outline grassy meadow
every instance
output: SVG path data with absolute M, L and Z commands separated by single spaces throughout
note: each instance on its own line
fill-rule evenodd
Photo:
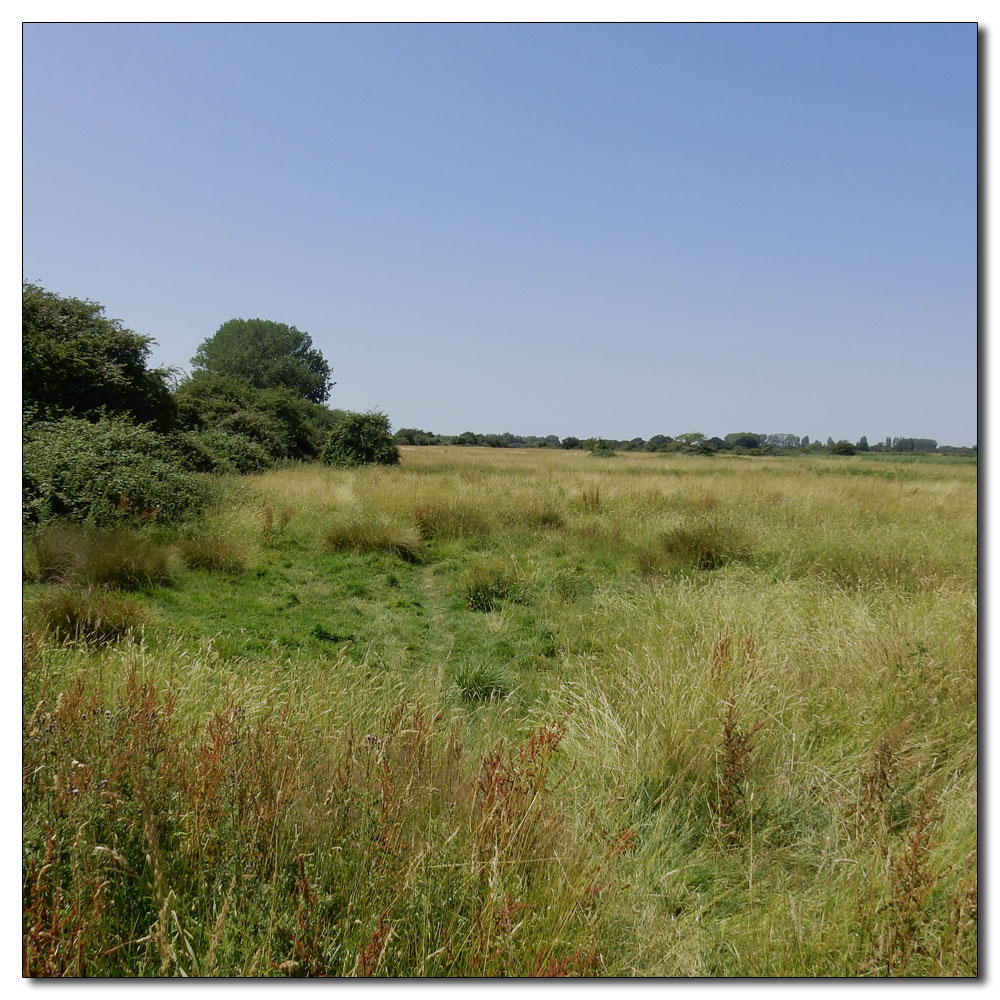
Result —
M 603 459 L 578 451 L 405 447 L 399 467 L 339 469 L 306 463 L 220 481 L 220 500 L 197 524 L 101 532 L 58 526 L 25 538 L 23 971 L 38 976 L 972 976 L 977 975 L 977 468 L 967 460 L 906 461 L 879 456 L 776 458 L 632 454 Z

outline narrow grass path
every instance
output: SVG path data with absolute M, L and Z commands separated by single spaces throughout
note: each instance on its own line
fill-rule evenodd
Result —
M 433 563 L 420 567 L 417 581 L 425 612 L 426 634 L 425 661 L 433 669 L 439 701 L 444 702 L 447 683 L 446 664 L 451 660 L 456 641 L 456 631 L 447 611 L 448 600 L 445 589 Z

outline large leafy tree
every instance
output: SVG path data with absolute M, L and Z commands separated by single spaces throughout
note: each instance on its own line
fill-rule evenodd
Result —
M 221 325 L 213 336 L 203 341 L 192 361 L 194 369 L 242 379 L 259 389 L 286 389 L 303 399 L 316 403 L 325 403 L 332 387 L 331 369 L 321 352 L 313 347 L 311 337 L 293 326 L 263 319 L 232 319 Z
M 34 284 L 24 284 L 22 291 L 22 380 L 23 404 L 27 420 L 51 420 L 70 415 L 95 421 L 102 413 L 127 415 L 141 423 L 149 423 L 164 431 L 171 429 L 175 408 L 167 384 L 169 370 L 146 368 L 152 339 L 126 329 L 119 320 L 107 318 L 100 303 L 59 295 Z

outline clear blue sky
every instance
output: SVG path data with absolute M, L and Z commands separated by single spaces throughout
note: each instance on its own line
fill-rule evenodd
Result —
M 24 277 L 59 293 L 99 300 L 128 327 L 156 338 L 155 363 L 186 368 L 199 343 L 230 317 L 264 317 L 306 330 L 334 367 L 333 407 L 385 409 L 396 427 L 630 438 L 698 430 L 710 435 L 746 430 L 881 440 L 887 435 L 929 436 L 953 445 L 976 441 L 976 25 L 34 25 L 24 27 Z

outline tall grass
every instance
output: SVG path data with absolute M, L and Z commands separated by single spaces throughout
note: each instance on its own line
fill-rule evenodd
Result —
M 168 550 L 140 532 L 121 529 L 101 529 L 73 524 L 57 524 L 46 527 L 29 545 L 28 562 L 37 578 L 46 582 L 100 586 L 129 590 L 142 588 L 170 581 L 171 573 Z
M 242 552 L 246 570 L 237 577 L 174 571 L 171 588 L 147 590 L 147 621 L 109 642 L 77 643 L 41 622 L 25 644 L 23 951 L 26 975 L 385 976 L 976 976 L 978 969 L 976 487 L 975 466 L 623 454 L 609 464 L 571 453 L 414 447 L 397 468 L 341 470 L 299 465 L 230 484 L 229 502 L 207 515 L 200 538 L 223 538 Z M 90 580 L 62 569 L 29 582 L 29 611 Z M 401 539 L 421 558 L 400 557 Z

